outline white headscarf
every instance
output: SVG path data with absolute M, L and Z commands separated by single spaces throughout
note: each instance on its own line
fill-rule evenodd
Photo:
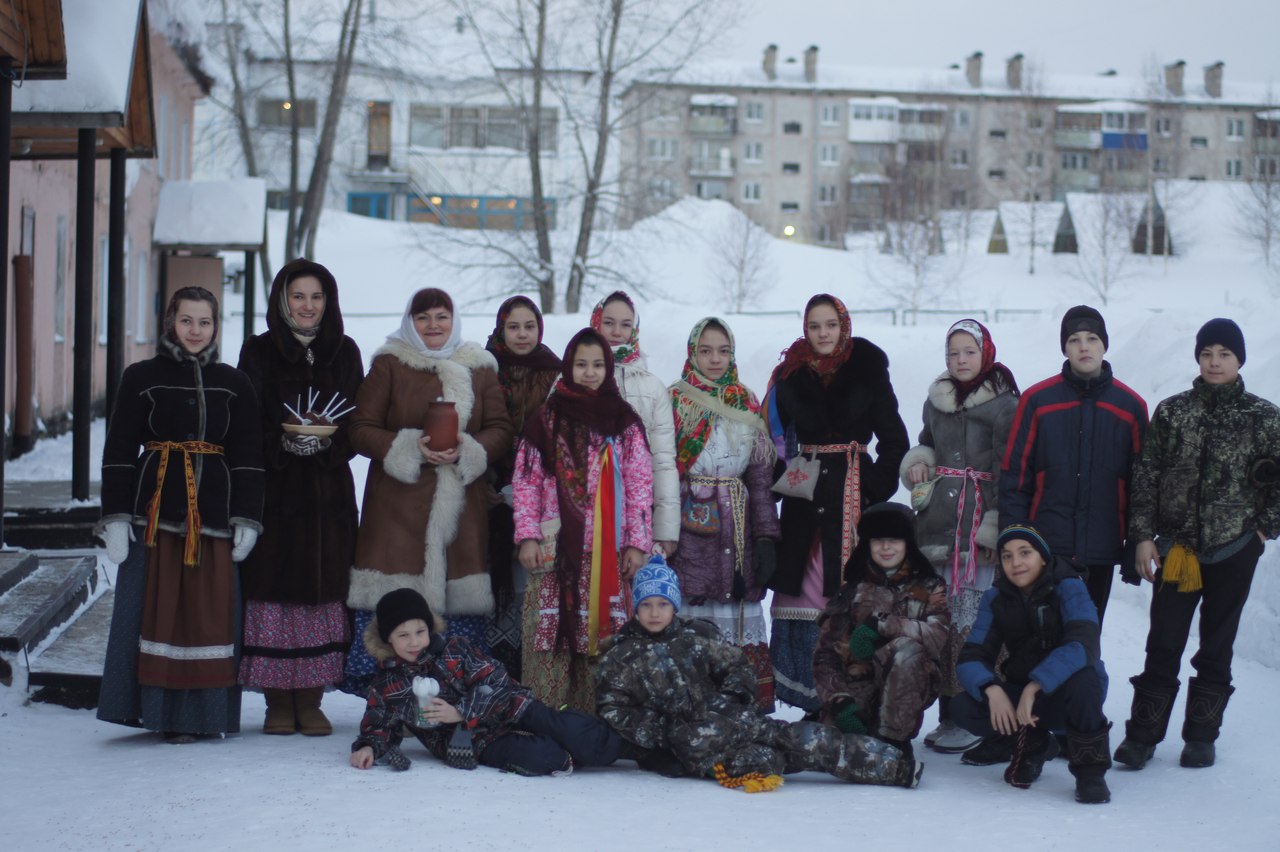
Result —
M 461 322 L 456 312 L 452 313 L 452 331 L 446 343 L 439 349 L 429 349 L 415 328 L 411 308 L 415 294 L 409 297 L 399 330 L 387 337 L 388 341 L 399 341 L 408 345 L 415 350 L 429 357 L 446 359 L 451 358 L 462 342 L 461 333 Z

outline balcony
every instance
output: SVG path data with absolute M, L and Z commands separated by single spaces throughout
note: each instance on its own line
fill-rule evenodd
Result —
M 1100 150 L 1102 146 L 1102 134 L 1100 130 L 1060 130 L 1055 130 L 1055 144 L 1058 149 Z
M 1078 170 L 1063 170 L 1058 172 L 1055 178 L 1055 184 L 1060 188 L 1066 191 L 1096 191 L 1100 185 L 1100 176 L 1093 172 Z
M 1144 151 L 1148 150 L 1148 135 L 1144 132 L 1102 132 L 1102 150 L 1117 150 Z
M 735 135 L 737 131 L 737 124 L 736 117 L 729 115 L 689 115 L 687 128 L 690 135 L 708 137 L 726 137 Z
M 1254 149 L 1256 154 L 1280 154 L 1280 138 L 1254 137 Z
M 736 169 L 736 161 L 734 157 L 724 154 L 720 156 L 706 157 L 690 157 L 688 161 L 688 172 L 691 177 L 711 177 L 728 178 L 734 176 Z

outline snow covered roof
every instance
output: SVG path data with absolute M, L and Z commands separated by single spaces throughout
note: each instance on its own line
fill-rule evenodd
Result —
M 222 181 L 166 181 L 160 191 L 153 235 L 153 245 L 162 248 L 243 250 L 256 250 L 262 247 L 265 224 L 266 200 L 266 181 L 260 178 L 242 178 Z
M 890 178 L 884 175 L 878 174 L 859 174 L 851 177 L 849 181 L 852 184 L 862 184 L 879 185 L 888 184 L 892 182 Z
M 120 127 L 125 121 L 136 42 L 142 14 L 142 0 L 62 0 L 67 54 L 66 80 L 30 80 L 12 92 L 12 109 L 15 125 L 30 126 Z
M 1280 109 L 1271 109 L 1255 113 L 1256 118 L 1269 121 L 1280 121 Z
M 1143 113 L 1147 112 L 1147 107 L 1143 104 L 1130 101 L 1116 100 L 1107 100 L 1088 103 L 1072 104 L 1057 107 L 1057 112 L 1072 113 L 1100 113 L 1104 112 Z
M 890 96 L 868 96 L 866 97 L 855 97 L 847 99 L 850 104 L 867 105 L 900 105 L 902 102 L 898 98 Z
M 1035 244 L 1039 247 L 1052 247 L 1065 203 L 1058 201 L 1025 202 L 1007 201 L 998 205 L 999 221 L 1003 228 L 1011 252 L 1023 253 L 1032 242 L 1033 227 Z
M 732 95 L 716 93 L 707 93 L 705 94 L 694 94 L 690 96 L 690 105 L 695 106 L 728 107 L 735 107 L 738 103 L 738 98 Z

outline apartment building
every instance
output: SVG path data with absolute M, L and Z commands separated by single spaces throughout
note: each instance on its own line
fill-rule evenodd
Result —
M 818 68 L 819 47 L 811 46 L 799 57 L 780 58 L 777 46 L 769 45 L 758 68 L 723 61 L 690 66 L 669 83 L 633 82 L 623 94 L 623 105 L 641 116 L 620 138 L 625 221 L 639 220 L 683 196 L 728 199 L 775 235 L 838 246 L 845 231 L 875 229 L 890 220 L 915 221 L 944 209 L 993 209 L 1002 201 L 1063 200 L 1068 192 L 1142 191 L 1164 178 L 1240 180 L 1278 170 L 1280 116 L 1264 83 L 1227 82 L 1222 61 L 1204 67 L 1202 76 L 1190 81 L 1183 61 L 1165 67 L 1159 79 L 1124 77 L 1109 71 L 1099 75 L 1038 74 L 1019 53 L 997 68 L 985 68 L 981 52 L 945 69 Z

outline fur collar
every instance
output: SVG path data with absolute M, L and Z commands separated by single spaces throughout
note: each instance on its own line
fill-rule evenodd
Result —
M 931 404 L 941 412 L 948 414 L 957 413 L 958 409 L 956 402 L 956 390 L 953 383 L 947 379 L 950 374 L 944 373 L 936 379 L 929 389 L 928 399 Z M 996 389 L 993 379 L 988 378 L 963 401 L 963 409 L 970 410 L 995 399 L 1000 395 Z
M 363 644 L 370 656 L 381 665 L 397 659 L 391 644 L 383 641 L 379 635 L 376 617 L 367 624 L 362 636 Z M 434 623 L 431 627 L 431 637 L 425 652 L 438 654 L 444 643 L 443 632 L 445 628 L 443 620 L 433 612 L 433 619 Z
M 438 371 L 441 364 L 452 364 L 468 370 L 483 369 L 497 370 L 497 362 L 493 355 L 478 344 L 468 341 L 462 343 L 450 358 L 444 359 L 432 358 L 396 339 L 390 339 L 376 351 L 374 357 L 384 354 L 390 355 L 413 369 Z

